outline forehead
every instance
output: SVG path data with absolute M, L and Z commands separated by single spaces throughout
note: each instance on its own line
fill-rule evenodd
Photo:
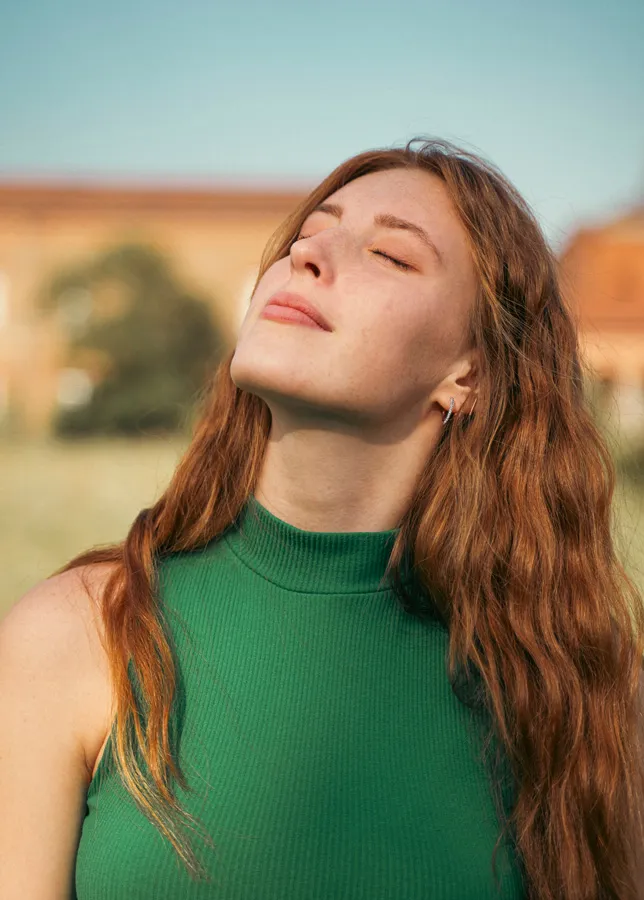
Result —
M 329 197 L 347 207 L 347 214 L 354 209 L 376 205 L 386 202 L 389 207 L 384 212 L 414 212 L 420 216 L 430 216 L 433 210 L 454 213 L 448 193 L 442 179 L 430 173 L 417 170 L 393 169 L 369 173 L 359 177 L 338 189 Z

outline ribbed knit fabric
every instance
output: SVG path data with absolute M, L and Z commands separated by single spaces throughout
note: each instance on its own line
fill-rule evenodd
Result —
M 240 517 L 226 533 L 202 550 L 165 557 L 159 564 L 160 598 L 169 621 L 180 673 L 177 722 L 181 766 L 192 790 L 177 789 L 177 799 L 210 832 L 214 851 L 194 837 L 193 848 L 210 873 L 211 883 L 192 882 L 169 843 L 142 814 L 123 787 L 113 765 L 111 737 L 89 788 L 76 865 L 77 900 L 389 900 L 518 900 L 526 895 L 512 844 L 506 840 L 497 854 L 498 893 L 492 876 L 492 851 L 500 830 L 489 779 L 471 721 L 473 713 L 453 693 L 446 673 L 448 634 L 443 625 L 407 614 L 383 576 L 397 530 L 347 533 L 307 532 L 280 520 L 251 496 Z

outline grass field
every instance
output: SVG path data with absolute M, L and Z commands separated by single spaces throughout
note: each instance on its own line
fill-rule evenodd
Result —
M 3 576 L 0 588 L 0 616 L 30 587 L 80 552 L 94 546 L 121 540 L 140 509 L 153 503 L 164 489 L 188 441 L 174 438 L 143 441 L 109 440 L 61 443 L 0 443 L 0 554 Z
M 122 440 L 69 443 L 0 443 L 0 560 L 2 564 L 2 580 L 0 584 L 0 617 L 28 589 L 82 550 L 122 539 L 139 509 L 152 504 L 164 489 L 187 443 L 187 437 L 131 442 Z M 615 500 L 615 538 L 623 563 L 640 588 L 644 592 L 644 485 L 637 487 L 626 481 L 619 481 Z

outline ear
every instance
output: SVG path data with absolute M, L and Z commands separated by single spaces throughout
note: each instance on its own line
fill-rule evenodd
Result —
M 447 375 L 432 394 L 431 399 L 433 403 L 438 403 L 445 412 L 449 409 L 451 398 L 454 398 L 454 415 L 460 412 L 467 414 L 473 409 L 477 396 L 478 381 L 480 370 L 480 356 L 479 351 L 472 349 L 454 363 Z

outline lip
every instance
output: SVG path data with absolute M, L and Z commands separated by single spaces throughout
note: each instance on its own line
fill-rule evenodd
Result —
M 277 306 L 288 307 L 298 310 L 306 315 L 310 318 L 321 328 L 327 331 L 332 331 L 331 326 L 319 310 L 302 296 L 295 293 L 280 290 L 271 297 L 263 309 L 265 309 L 270 306 Z

